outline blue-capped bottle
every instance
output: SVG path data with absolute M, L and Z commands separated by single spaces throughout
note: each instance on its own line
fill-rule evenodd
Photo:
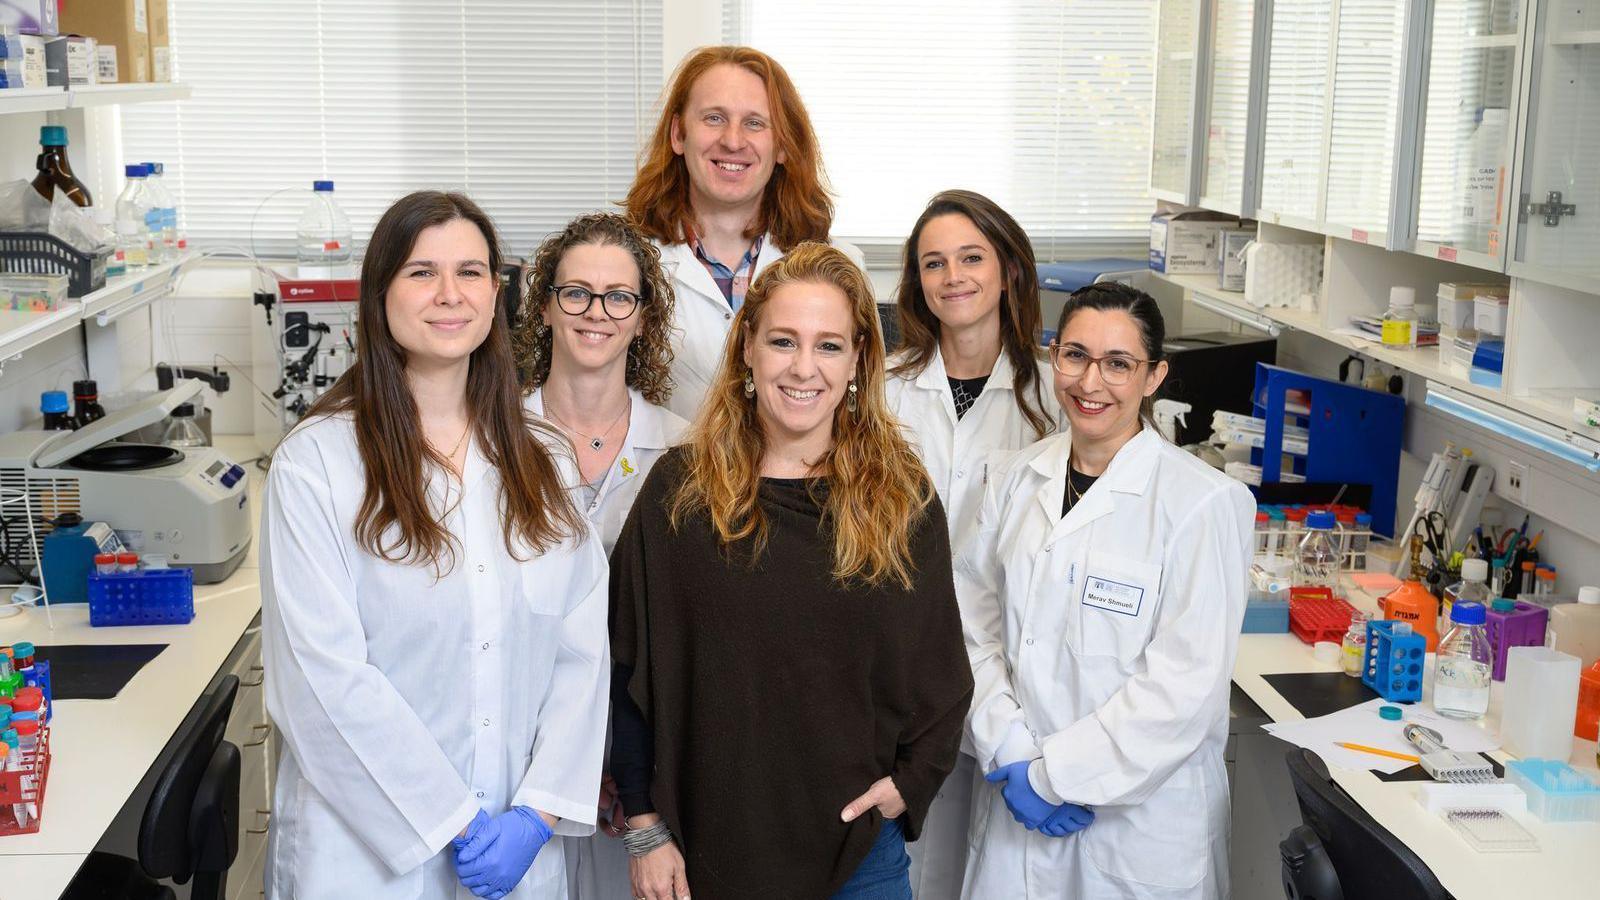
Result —
M 296 232 L 298 274 L 301 279 L 347 279 L 356 277 L 353 261 L 353 238 L 349 219 L 334 198 L 334 181 L 318 180 L 313 183 L 313 197 L 301 215 Z
M 1482 603 L 1459 599 L 1452 607 L 1450 614 L 1452 626 L 1438 645 L 1433 675 L 1432 702 L 1436 711 L 1448 717 L 1471 720 L 1481 718 L 1486 712 L 1489 704 L 1493 654 L 1486 632 L 1487 610 Z
M 40 411 L 43 417 L 43 430 L 75 430 L 75 424 L 70 413 L 67 395 L 65 391 L 44 391 L 40 398 Z
M 1304 524 L 1305 532 L 1299 543 L 1295 566 L 1294 583 L 1295 587 L 1325 587 L 1336 591 L 1340 564 L 1339 552 L 1333 541 L 1333 533 L 1336 523 L 1335 515 L 1329 511 L 1315 511 L 1306 515 Z
M 41 127 L 40 143 L 41 151 L 36 162 L 37 174 L 32 183 L 33 188 L 47 201 L 52 200 L 56 191 L 60 191 L 76 206 L 83 208 L 92 206 L 92 199 L 88 190 L 73 173 L 67 157 L 68 138 L 66 128 L 58 125 L 46 125 Z

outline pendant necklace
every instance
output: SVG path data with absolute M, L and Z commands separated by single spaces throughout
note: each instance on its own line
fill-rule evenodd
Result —
M 614 420 L 599 436 L 590 435 L 580 431 L 564 421 L 555 412 L 552 406 L 546 401 L 545 409 L 551 418 L 564 429 L 572 433 L 588 440 L 588 445 L 596 452 L 601 451 L 605 445 L 605 440 L 612 430 L 631 410 L 631 396 L 629 402 Z

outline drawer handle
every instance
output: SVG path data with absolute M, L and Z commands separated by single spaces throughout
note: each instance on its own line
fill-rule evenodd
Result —
M 270 825 L 271 811 L 263 809 L 257 809 L 256 812 L 257 821 L 262 821 L 264 826 L 259 829 L 246 829 L 246 833 L 251 834 L 266 834 Z
M 264 682 L 264 674 L 253 681 L 241 681 L 240 686 L 244 688 L 253 688 L 260 687 Z
M 260 734 L 259 738 L 243 744 L 244 747 L 252 747 L 264 744 L 272 732 L 273 727 L 271 723 L 261 723 L 252 726 L 252 734 Z

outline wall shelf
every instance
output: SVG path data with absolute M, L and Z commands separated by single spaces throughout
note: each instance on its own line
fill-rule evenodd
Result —
M 189 85 L 181 83 L 117 83 L 112 84 L 65 87 L 30 88 L 0 90 L 0 114 L 53 111 L 132 103 L 176 101 L 186 99 L 191 96 L 192 91 Z
M 13 358 L 30 348 L 77 327 L 82 318 L 80 302 L 73 300 L 66 303 L 59 309 L 43 313 L 11 310 L 0 310 L 0 371 Z
M 81 320 L 98 319 L 101 325 L 170 293 L 185 267 L 196 259 L 196 254 L 188 253 L 176 260 L 145 268 L 135 273 L 109 279 L 106 286 L 81 298 Z
M 1153 272 L 1152 276 L 1182 289 L 1185 302 L 1199 302 L 1202 307 L 1218 313 L 1217 306 L 1229 307 L 1222 314 L 1239 322 L 1243 317 L 1262 318 L 1281 328 L 1302 332 L 1430 382 L 1533 419 L 1567 434 L 1593 441 L 1595 437 L 1572 422 L 1570 397 L 1564 399 L 1556 395 L 1514 396 L 1502 389 L 1477 384 L 1443 365 L 1436 348 L 1396 349 L 1334 330 L 1326 324 L 1322 310 L 1309 311 L 1296 308 L 1278 307 L 1258 309 L 1245 304 L 1242 293 L 1220 291 L 1210 275 L 1171 276 Z

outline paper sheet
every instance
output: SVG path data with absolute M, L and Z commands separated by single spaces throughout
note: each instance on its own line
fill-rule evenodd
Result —
M 1424 704 L 1395 704 L 1403 710 L 1403 719 L 1396 721 L 1384 720 L 1378 713 L 1379 708 L 1390 703 L 1379 698 L 1324 716 L 1292 722 L 1270 723 L 1263 728 L 1283 741 L 1315 751 L 1328 765 L 1357 770 L 1373 770 L 1389 774 L 1401 771 L 1414 763 L 1339 747 L 1336 742 L 1348 742 L 1415 756 L 1421 754 L 1401 735 L 1404 724 L 1414 723 L 1434 729 L 1442 735 L 1446 747 L 1466 753 L 1491 751 L 1499 748 L 1499 737 L 1480 722 L 1469 722 L 1446 718 Z

